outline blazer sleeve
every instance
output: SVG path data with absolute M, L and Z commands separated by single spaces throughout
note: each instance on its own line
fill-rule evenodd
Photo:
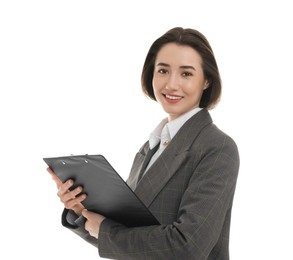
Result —
M 74 233 L 82 238 L 89 243 L 96 247 L 98 247 L 98 239 L 95 238 L 90 235 L 88 231 L 86 231 L 84 227 L 85 221 L 86 220 L 82 217 L 77 216 L 72 210 L 69 210 L 65 208 L 63 211 L 62 215 L 61 220 L 63 226 L 69 229 Z
M 100 228 L 98 248 L 101 257 L 116 259 L 191 259 L 207 259 L 219 239 L 227 220 L 226 217 L 231 213 L 231 209 L 239 167 L 239 159 L 237 146 L 229 136 L 222 135 L 214 140 L 209 140 L 208 144 L 202 144 L 202 148 L 197 151 L 200 155 L 201 159 L 195 161 L 191 168 L 192 174 L 182 197 L 178 213 L 178 218 L 173 224 L 153 226 L 129 228 L 108 219 L 104 220 Z

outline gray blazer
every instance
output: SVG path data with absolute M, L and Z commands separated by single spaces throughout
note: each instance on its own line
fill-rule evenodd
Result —
M 229 260 L 229 236 L 231 213 L 233 199 L 239 167 L 239 158 L 237 146 L 233 140 L 214 125 L 207 109 L 202 109 L 184 124 L 161 155 L 144 175 L 142 175 L 155 149 L 150 150 L 148 142 L 145 143 L 135 157 L 133 165 L 127 182 L 138 196 L 158 219 L 162 225 L 131 228 L 126 227 L 109 219 L 104 220 L 101 226 L 98 240 L 94 239 L 82 228 L 77 228 L 67 223 L 66 218 L 66 211 L 63 215 L 63 224 L 82 237 L 88 242 L 99 248 L 100 257 L 115 259 L 170 259 L 186 260 L 190 259 L 211 260 Z

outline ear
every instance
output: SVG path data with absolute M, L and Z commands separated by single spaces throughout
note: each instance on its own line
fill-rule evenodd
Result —
M 204 84 L 204 89 L 203 87 L 204 90 L 208 88 L 209 86 L 209 81 L 207 79 Z

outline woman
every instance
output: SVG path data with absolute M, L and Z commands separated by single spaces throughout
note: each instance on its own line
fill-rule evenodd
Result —
M 63 225 L 67 227 L 90 243 L 97 247 L 101 257 L 116 259 L 218 259 L 225 260 L 229 259 L 229 233 L 232 204 L 239 167 L 239 159 L 237 147 L 233 140 L 214 125 L 208 111 L 216 106 L 221 96 L 221 80 L 213 52 L 206 38 L 199 32 L 193 29 L 173 28 L 167 32 L 153 43 L 147 55 L 142 72 L 142 87 L 145 94 L 160 104 L 168 116 L 152 132 L 149 140 L 142 147 L 136 155 L 127 183 L 161 223 L 160 225 L 129 228 L 95 213 L 85 210 L 81 203 L 86 198 L 85 194 L 78 196 L 82 191 L 81 187 L 68 191 L 74 182 L 70 180 L 63 184 L 50 169 L 49 170 L 58 187 L 58 194 L 65 207 L 62 218 Z M 82 215 L 88 220 L 84 224 L 79 224 L 77 218 Z

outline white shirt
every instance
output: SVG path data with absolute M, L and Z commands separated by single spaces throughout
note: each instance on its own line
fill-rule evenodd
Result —
M 163 119 L 158 126 L 154 129 L 150 135 L 149 139 L 149 143 L 150 149 L 154 149 L 153 148 L 160 143 L 160 146 L 156 152 L 151 159 L 145 171 L 145 173 L 161 154 L 176 134 L 186 121 L 201 110 L 203 108 L 196 108 L 192 110 L 169 122 L 167 118 Z

